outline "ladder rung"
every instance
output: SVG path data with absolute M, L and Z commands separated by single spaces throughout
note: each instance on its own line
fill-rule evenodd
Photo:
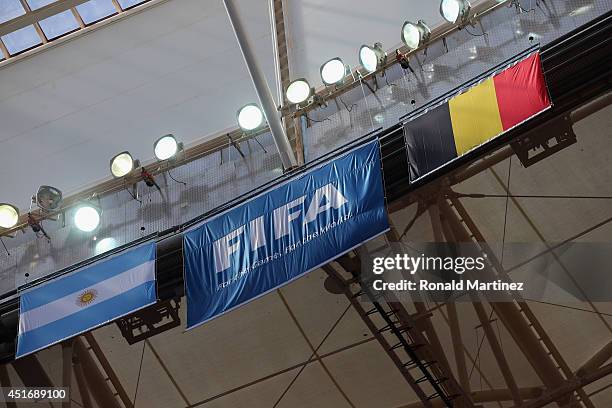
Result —
M 403 367 L 409 368 L 413 366 L 415 366 L 417 365 L 417 361 L 413 360 L 412 360 L 408 361 L 409 362 L 403 364 Z
M 429 400 L 439 397 L 439 393 L 435 392 L 437 393 L 432 394 L 426 398 L 428 399 L 426 400 Z
M 428 379 L 428 376 L 426 375 L 423 376 L 415 380 L 415 384 L 419 384 L 419 383 L 423 382 Z

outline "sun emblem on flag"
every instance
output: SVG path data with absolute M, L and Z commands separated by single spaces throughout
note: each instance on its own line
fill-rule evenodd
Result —
M 88 305 L 92 303 L 96 298 L 98 293 L 95 289 L 88 289 L 84 291 L 77 297 L 77 305 L 83 307 Z

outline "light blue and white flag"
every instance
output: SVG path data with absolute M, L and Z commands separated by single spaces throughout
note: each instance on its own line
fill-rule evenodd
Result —
M 155 265 L 156 243 L 151 242 L 92 264 L 66 276 L 55 279 L 41 286 L 30 289 L 21 294 L 17 354 L 17 358 L 27 355 L 114 320 L 154 303 L 156 299 Z

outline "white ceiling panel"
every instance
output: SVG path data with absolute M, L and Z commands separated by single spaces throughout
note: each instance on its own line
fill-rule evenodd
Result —
M 116 153 L 127 149 L 144 162 L 153 158 L 152 143 L 164 133 L 173 133 L 188 145 L 235 126 L 235 114 L 239 107 L 257 99 L 221 1 L 169 0 L 61 44 L 0 68 L 0 201 L 12 202 L 23 208 L 28 206 L 30 196 L 40 184 L 54 185 L 69 193 L 109 177 L 108 160 Z M 388 49 L 398 43 L 401 24 L 407 18 L 423 18 L 435 25 L 439 20 L 436 2 L 388 0 L 383 3 L 311 0 L 287 2 L 286 19 L 294 76 L 306 76 L 319 85 L 319 64 L 337 54 L 354 66 L 359 45 L 380 40 Z M 268 0 L 238 0 L 238 6 L 272 89 L 276 90 Z
M 320 64 L 332 58 L 339 57 L 353 68 L 358 65 L 358 49 L 363 44 L 371 45 L 375 42 L 381 42 L 386 50 L 394 48 L 401 43 L 401 28 L 405 20 L 416 21 L 423 18 L 431 27 L 441 23 L 442 19 L 438 12 L 439 2 L 435 0 L 424 1 L 420 0 L 398 0 L 364 1 L 338 0 L 333 1 L 319 0 L 291 2 L 288 14 L 290 51 L 292 62 L 292 74 L 295 78 L 304 77 L 309 78 L 314 86 L 322 85 L 319 73 Z

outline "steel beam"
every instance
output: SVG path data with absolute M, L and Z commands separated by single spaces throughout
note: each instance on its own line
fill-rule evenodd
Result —
M 495 312 L 511 334 L 514 340 L 525 355 L 537 374 L 548 389 L 555 389 L 563 384 L 564 379 L 545 349 L 542 344 L 526 321 L 519 308 L 511 299 L 509 294 L 509 298 L 507 302 L 490 302 Z M 452 227 L 458 242 L 473 242 L 457 214 L 455 213 L 446 200 L 440 200 L 440 206 L 442 211 Z M 563 408 L 569 401 L 565 398 L 557 402 Z M 450 197 L 454 205 L 458 205 L 458 200 L 451 195 Z M 486 269 L 482 271 L 492 274 L 492 271 Z M 462 213 L 463 217 L 467 216 L 467 213 Z
M 93 333 L 89 332 L 84 335 L 91 348 L 106 374 L 116 390 L 119 397 L 122 401 L 126 408 L 133 408 L 133 404 L 122 385 L 121 382 L 108 361 L 101 348 L 95 339 Z
M 11 383 L 6 364 L 1 364 L 0 367 L 0 383 L 2 387 L 11 387 Z M 6 401 L 5 403 L 7 408 L 17 408 L 17 406 L 16 402 L 12 401 Z
M 62 343 L 62 386 L 70 389 L 71 385 L 72 369 L 72 354 L 73 356 L 72 340 L 67 340 Z M 68 401 L 62 403 L 62 408 L 71 408 L 71 403 L 68 399 Z
M 477 403 L 511 401 L 512 399 L 512 394 L 510 390 L 506 389 L 491 389 L 489 390 L 485 390 L 472 392 L 471 396 L 474 402 Z M 528 387 L 524 388 L 520 388 L 519 390 L 521 398 L 526 399 L 531 399 L 538 398 L 543 395 L 544 390 L 540 387 Z M 414 402 L 401 406 L 397 408 L 423 408 L 423 404 L 420 402 Z M 434 408 L 443 407 L 438 403 L 432 404 Z
M 568 381 L 565 382 L 555 389 L 547 392 L 540 397 L 526 403 L 521 406 L 516 406 L 511 408 L 541 408 L 567 395 L 570 395 L 574 392 L 608 375 L 612 374 L 612 364 L 608 364 L 582 377 L 578 377 L 577 379 Z
M 474 296 L 473 306 L 484 330 L 485 335 L 493 353 L 495 359 L 498 365 L 510 392 L 511 392 L 514 403 L 519 407 L 522 403 L 522 399 L 520 395 L 519 390 L 504 353 L 499 343 L 491 326 L 489 319 L 482 303 Z
M 75 377 L 79 391 L 83 408 L 93 408 L 88 388 L 86 382 L 84 372 L 78 356 L 73 346 L 73 354 L 72 358 Z
M 247 68 L 250 75 L 264 114 L 269 126 L 285 170 L 288 170 L 297 166 L 297 162 L 281 121 L 280 116 L 270 89 L 263 72 L 258 62 L 249 38 L 242 24 L 242 20 L 233 0 L 223 0 L 227 13 L 229 19 L 233 29 Z
M 53 383 L 34 353 L 20 358 L 12 362 L 12 365 L 26 387 L 53 387 Z
M 92 394 L 98 405 L 105 408 L 122 408 L 105 379 L 94 360 L 81 339 L 82 338 L 75 338 L 73 345 L 83 372 L 85 373 L 84 377 L 89 385 L 88 387 Z
M 612 357 L 612 341 L 605 345 L 599 350 L 577 370 L 576 375 L 579 376 L 584 376 L 594 371 L 603 365 L 607 361 Z
M 486 312 L 482 304 L 476 295 L 472 295 L 472 303 L 474 308 L 483 328 L 486 338 L 489 343 L 495 359 L 499 367 L 508 388 L 512 394 L 512 398 L 515 404 L 520 405 L 522 401 L 517 384 L 515 380 L 503 351 L 495 335 Z M 438 234 L 441 234 L 443 230 L 440 219 L 438 206 L 434 209 L 430 210 L 434 231 L 439 231 Z M 451 310 L 454 310 L 454 320 L 457 321 L 455 305 L 449 309 L 449 322 L 452 322 L 451 315 Z M 459 351 L 462 356 L 462 347 L 455 346 L 455 352 Z M 444 205 L 445 200 L 438 200 L 438 205 Z M 455 236 L 446 238 L 450 242 Z M 455 322 L 456 330 L 458 330 L 458 324 Z M 469 388 L 465 391 L 469 393 Z M 464 381 L 470 382 L 465 378 Z M 451 324 L 451 329 L 454 327 Z M 465 359 L 463 363 L 465 366 Z

